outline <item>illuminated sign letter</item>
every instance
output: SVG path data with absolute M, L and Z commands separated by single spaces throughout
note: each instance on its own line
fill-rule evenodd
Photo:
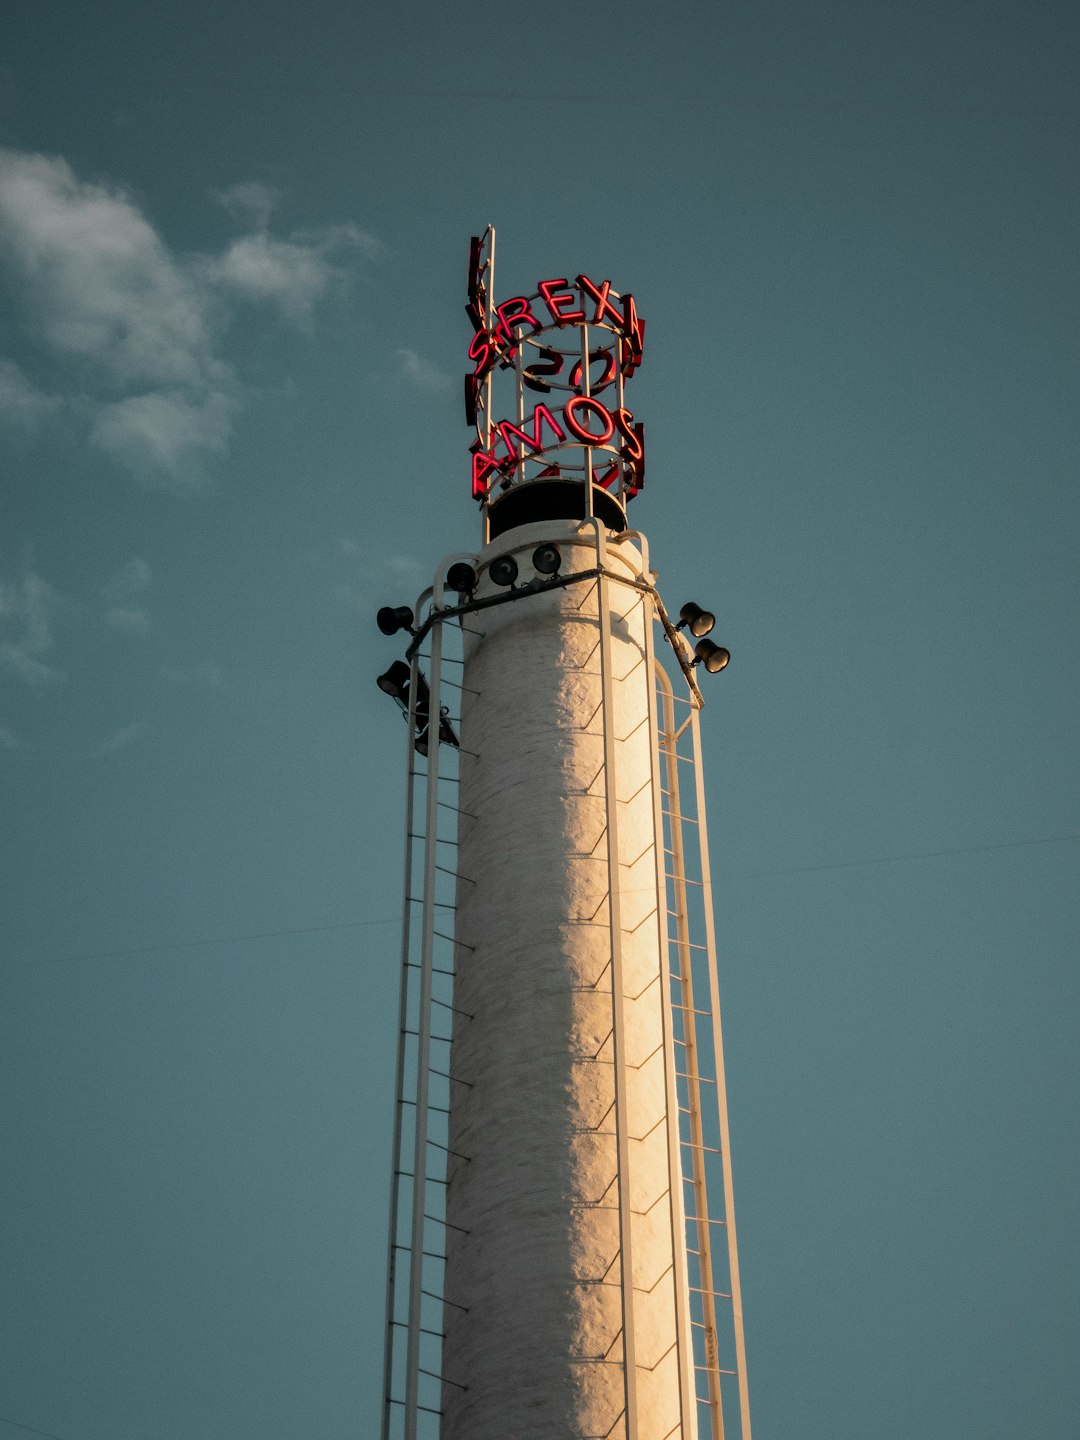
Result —
M 473 448 L 472 467 L 472 494 L 474 498 L 483 499 L 487 496 L 489 485 L 488 476 L 494 471 L 499 471 L 499 461 L 491 454 L 484 452 L 478 445 Z
M 602 403 L 589 397 L 579 395 L 572 398 L 564 408 L 564 417 L 568 427 L 585 445 L 602 445 L 609 441 L 614 431 L 615 423 L 611 415 Z M 581 410 L 592 412 L 598 416 L 604 428 L 600 434 L 593 434 L 577 416 Z
M 543 449 L 542 425 L 545 421 L 550 427 L 555 437 L 553 444 L 565 440 L 565 433 L 547 407 L 539 403 L 534 410 L 532 418 L 532 435 L 507 421 L 500 422 L 498 427 L 510 459 L 517 459 L 514 436 L 531 452 Z
M 534 331 L 543 328 L 532 312 L 530 298 L 518 296 L 503 302 L 495 308 L 500 321 L 495 330 L 496 337 L 505 336 L 506 342 L 511 345 L 515 343 L 516 337 L 511 327 L 516 324 L 529 323 Z
M 538 289 L 544 300 L 555 324 L 560 325 L 584 321 L 586 317 L 583 309 L 569 310 L 565 307 L 577 304 L 577 296 L 570 290 L 557 291 L 557 287 L 566 286 L 567 282 L 565 278 L 542 280 L 538 283 Z
M 596 381 L 590 380 L 589 388 L 591 393 L 597 393 L 606 388 L 615 377 L 616 363 L 613 349 L 604 349 L 589 352 L 590 373 L 593 364 L 598 360 L 605 361 L 603 373 Z M 569 382 L 573 389 L 581 389 L 582 365 L 581 361 L 577 361 L 570 373 Z
M 469 358 L 476 360 L 477 364 L 473 373 L 479 382 L 496 364 L 497 354 L 486 331 L 480 329 L 474 336 L 468 351 Z
M 638 317 L 634 298 L 630 293 L 623 296 L 623 323 L 624 329 L 634 355 L 634 366 L 640 363 L 642 352 L 645 323 Z
M 596 307 L 592 324 L 601 324 L 605 315 L 610 315 L 614 326 L 621 329 L 624 323 L 623 316 L 609 299 L 611 284 L 610 280 L 605 280 L 599 288 L 583 274 L 577 277 L 577 283 L 592 296 L 596 303 Z
M 613 418 L 614 424 L 626 441 L 621 451 L 624 458 L 631 461 L 641 461 L 644 455 L 643 429 L 641 425 L 633 426 L 633 414 L 628 409 L 619 409 L 614 412 Z
M 543 362 L 532 361 L 522 368 L 522 380 L 525 385 L 534 390 L 544 393 L 550 392 L 551 386 L 539 377 L 544 376 L 556 376 L 561 373 L 564 358 L 558 351 L 545 347 L 537 347 L 539 356 Z

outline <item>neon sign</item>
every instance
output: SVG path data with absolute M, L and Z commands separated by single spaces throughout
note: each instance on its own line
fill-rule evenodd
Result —
M 639 317 L 633 295 L 614 292 L 610 279 L 597 282 L 584 275 L 539 280 L 534 295 L 517 295 L 496 304 L 493 292 L 494 233 L 490 228 L 471 242 L 466 310 L 475 332 L 467 352 L 474 368 L 465 376 L 465 414 L 476 435 L 472 446 L 472 493 L 485 510 L 507 490 L 532 481 L 556 479 L 580 482 L 590 494 L 594 485 L 615 496 L 623 507 L 643 488 L 645 475 L 644 429 L 624 403 L 624 382 L 634 374 L 642 359 L 645 322 Z M 526 410 L 526 390 L 549 397 Z M 501 398 L 496 397 L 496 381 L 508 373 L 514 384 L 500 382 Z

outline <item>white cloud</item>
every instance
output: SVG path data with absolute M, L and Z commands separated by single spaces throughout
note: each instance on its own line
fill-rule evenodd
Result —
M 81 181 L 64 159 L 0 149 L 0 251 L 29 334 L 58 372 L 57 397 L 40 392 L 11 362 L 0 359 L 0 420 L 27 422 L 65 404 L 72 418 L 88 424 L 90 441 L 142 481 L 181 490 L 196 488 L 208 479 L 208 463 L 228 446 L 243 387 L 232 366 L 219 353 L 231 301 L 270 306 L 291 323 L 309 326 L 316 302 L 347 276 L 346 257 L 376 255 L 379 243 L 352 225 L 274 236 L 267 229 L 277 194 L 257 181 L 235 185 L 218 196 L 227 209 L 253 227 L 218 255 L 177 255 L 171 251 L 133 199 L 119 187 Z
M 111 628 L 130 634 L 145 635 L 149 633 L 152 624 L 149 611 L 143 606 L 113 606 L 108 609 L 105 616 L 106 624 Z
M 9 638 L 0 639 L 0 664 L 31 685 L 45 684 L 67 678 L 41 657 L 52 649 L 51 612 L 58 600 L 55 592 L 41 577 L 28 567 L 19 581 L 9 585 L 0 585 L 0 633 L 9 632 Z
M 335 257 L 350 249 L 371 255 L 372 239 L 353 227 L 333 227 L 320 231 L 297 232 L 287 239 L 276 238 L 262 229 L 235 239 L 221 256 L 204 260 L 201 272 L 209 284 L 242 300 L 273 304 L 293 325 L 308 326 L 316 303 L 333 285 L 346 277 Z
M 7 423 L 34 426 L 61 407 L 62 402 L 56 397 L 50 396 L 33 385 L 18 366 L 10 361 L 0 359 L 0 423 Z
M 206 456 L 223 453 L 229 442 L 237 401 L 225 393 L 213 392 L 194 398 L 177 391 L 164 391 L 135 395 L 100 408 L 90 430 L 90 443 L 111 455 L 147 485 L 166 484 L 177 490 L 195 490 L 207 484 Z
M 245 299 L 272 302 L 293 322 L 304 324 L 310 317 L 314 303 L 325 290 L 336 272 L 319 250 L 275 238 L 263 232 L 238 238 L 220 258 L 207 265 L 207 274 L 211 281 Z
M 280 199 L 280 190 L 258 181 L 239 182 L 216 193 L 216 198 L 233 218 L 242 221 L 248 221 L 258 230 L 266 229 L 270 216 Z
M 95 748 L 95 753 L 101 756 L 114 754 L 124 749 L 141 737 L 145 729 L 144 722 L 136 722 L 126 726 L 118 728 L 102 739 Z
M 35 322 L 54 351 L 72 357 L 85 358 L 119 385 L 172 384 L 205 385 L 215 368 L 205 307 L 198 290 L 133 202 L 121 191 L 79 181 L 63 159 L 0 150 L 0 235 L 22 284 L 22 298 L 30 304 Z
M 429 391 L 441 391 L 447 389 L 452 383 L 452 378 L 439 367 L 423 358 L 415 351 L 402 347 L 394 352 L 399 364 L 400 372 L 403 377 L 420 388 Z

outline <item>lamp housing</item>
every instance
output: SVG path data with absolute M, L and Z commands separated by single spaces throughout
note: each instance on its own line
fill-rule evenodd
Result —
M 458 561 L 450 566 L 446 574 L 446 586 L 459 594 L 471 595 L 474 591 L 478 582 L 477 572 L 472 565 L 464 561 Z
M 378 627 L 384 635 L 391 636 L 404 629 L 413 634 L 414 615 L 412 609 L 406 606 L 391 607 L 387 606 L 379 609 L 376 618 Z
M 700 639 L 695 647 L 695 654 L 694 665 L 703 665 L 706 671 L 710 673 L 717 673 L 726 667 L 730 660 L 730 652 L 725 648 L 707 639 Z
M 392 663 L 386 672 L 377 678 L 377 683 L 380 689 L 402 704 L 406 703 L 409 688 L 411 673 L 410 667 L 405 661 L 399 660 Z
M 540 574 L 550 576 L 557 575 L 561 567 L 561 552 L 555 544 L 545 544 L 536 548 L 532 555 L 532 564 L 535 571 Z
M 492 561 L 488 568 L 489 577 L 494 584 L 504 588 L 513 586 L 519 573 L 517 561 L 510 554 L 498 557 Z
M 709 634 L 716 624 L 716 618 L 714 614 L 704 609 L 694 602 L 688 602 L 680 608 L 680 619 L 676 628 L 680 629 L 686 626 L 689 630 L 690 634 L 696 638 L 700 638 Z

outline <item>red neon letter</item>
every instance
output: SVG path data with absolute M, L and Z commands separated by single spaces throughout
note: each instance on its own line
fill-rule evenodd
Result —
M 478 447 L 473 448 L 472 465 L 472 492 L 473 498 L 480 499 L 486 498 L 489 489 L 488 478 L 490 472 L 499 470 L 499 463 L 492 454 L 488 454 Z
M 542 426 L 545 420 L 555 435 L 554 443 L 565 440 L 565 433 L 547 407 L 541 403 L 535 407 L 532 417 L 532 431 L 531 435 L 508 421 L 500 422 L 498 427 L 509 456 L 512 460 L 518 458 L 513 437 L 517 438 L 531 453 L 543 449 Z
M 564 408 L 564 417 L 568 427 L 585 445 L 604 445 L 614 433 L 615 423 L 611 415 L 602 403 L 590 397 L 578 395 L 572 398 Z M 577 416 L 577 412 L 583 409 L 598 415 L 604 428 L 601 434 L 593 434 Z
M 644 455 L 643 434 L 643 425 L 633 426 L 633 414 L 628 409 L 619 409 L 614 412 L 613 418 L 614 424 L 626 441 L 620 452 L 624 458 L 632 462 L 642 460 Z
M 489 335 L 481 328 L 474 336 L 469 348 L 468 355 L 477 362 L 473 374 L 479 381 L 494 367 L 497 357 Z
M 513 325 L 525 322 L 530 324 L 535 332 L 542 328 L 532 312 L 530 300 L 526 297 L 517 296 L 503 302 L 495 308 L 500 320 L 495 330 L 496 337 L 505 336 L 507 343 L 513 345 L 516 341 L 516 337 L 511 328 Z
M 562 372 L 563 358 L 559 352 L 546 347 L 538 347 L 539 356 L 543 362 L 532 361 L 522 369 L 522 380 L 526 386 L 542 393 L 550 393 L 551 386 L 539 377 L 546 376 L 555 376 Z
M 614 380 L 616 364 L 614 353 L 614 349 L 602 349 L 589 352 L 590 372 L 593 363 L 602 358 L 605 362 L 604 370 L 599 379 L 594 382 L 590 379 L 589 389 L 591 394 L 596 394 L 606 388 Z M 569 382 L 572 388 L 581 389 L 582 364 L 579 360 L 574 366 L 569 377 Z
M 558 292 L 556 288 L 568 284 L 564 277 L 559 279 L 541 280 L 538 284 L 538 289 L 556 325 L 561 325 L 583 321 L 586 317 L 584 310 L 567 310 L 566 305 L 574 305 L 578 298 L 569 290 Z
M 601 324 L 605 314 L 609 314 L 615 327 L 621 329 L 624 323 L 623 317 L 609 299 L 611 284 L 610 280 L 605 280 L 599 288 L 583 274 L 577 277 L 577 283 L 593 297 L 596 302 L 596 308 L 592 324 Z
M 623 323 L 625 332 L 631 348 L 634 368 L 639 364 L 642 356 L 645 322 L 639 319 L 632 294 L 626 294 L 623 298 Z

